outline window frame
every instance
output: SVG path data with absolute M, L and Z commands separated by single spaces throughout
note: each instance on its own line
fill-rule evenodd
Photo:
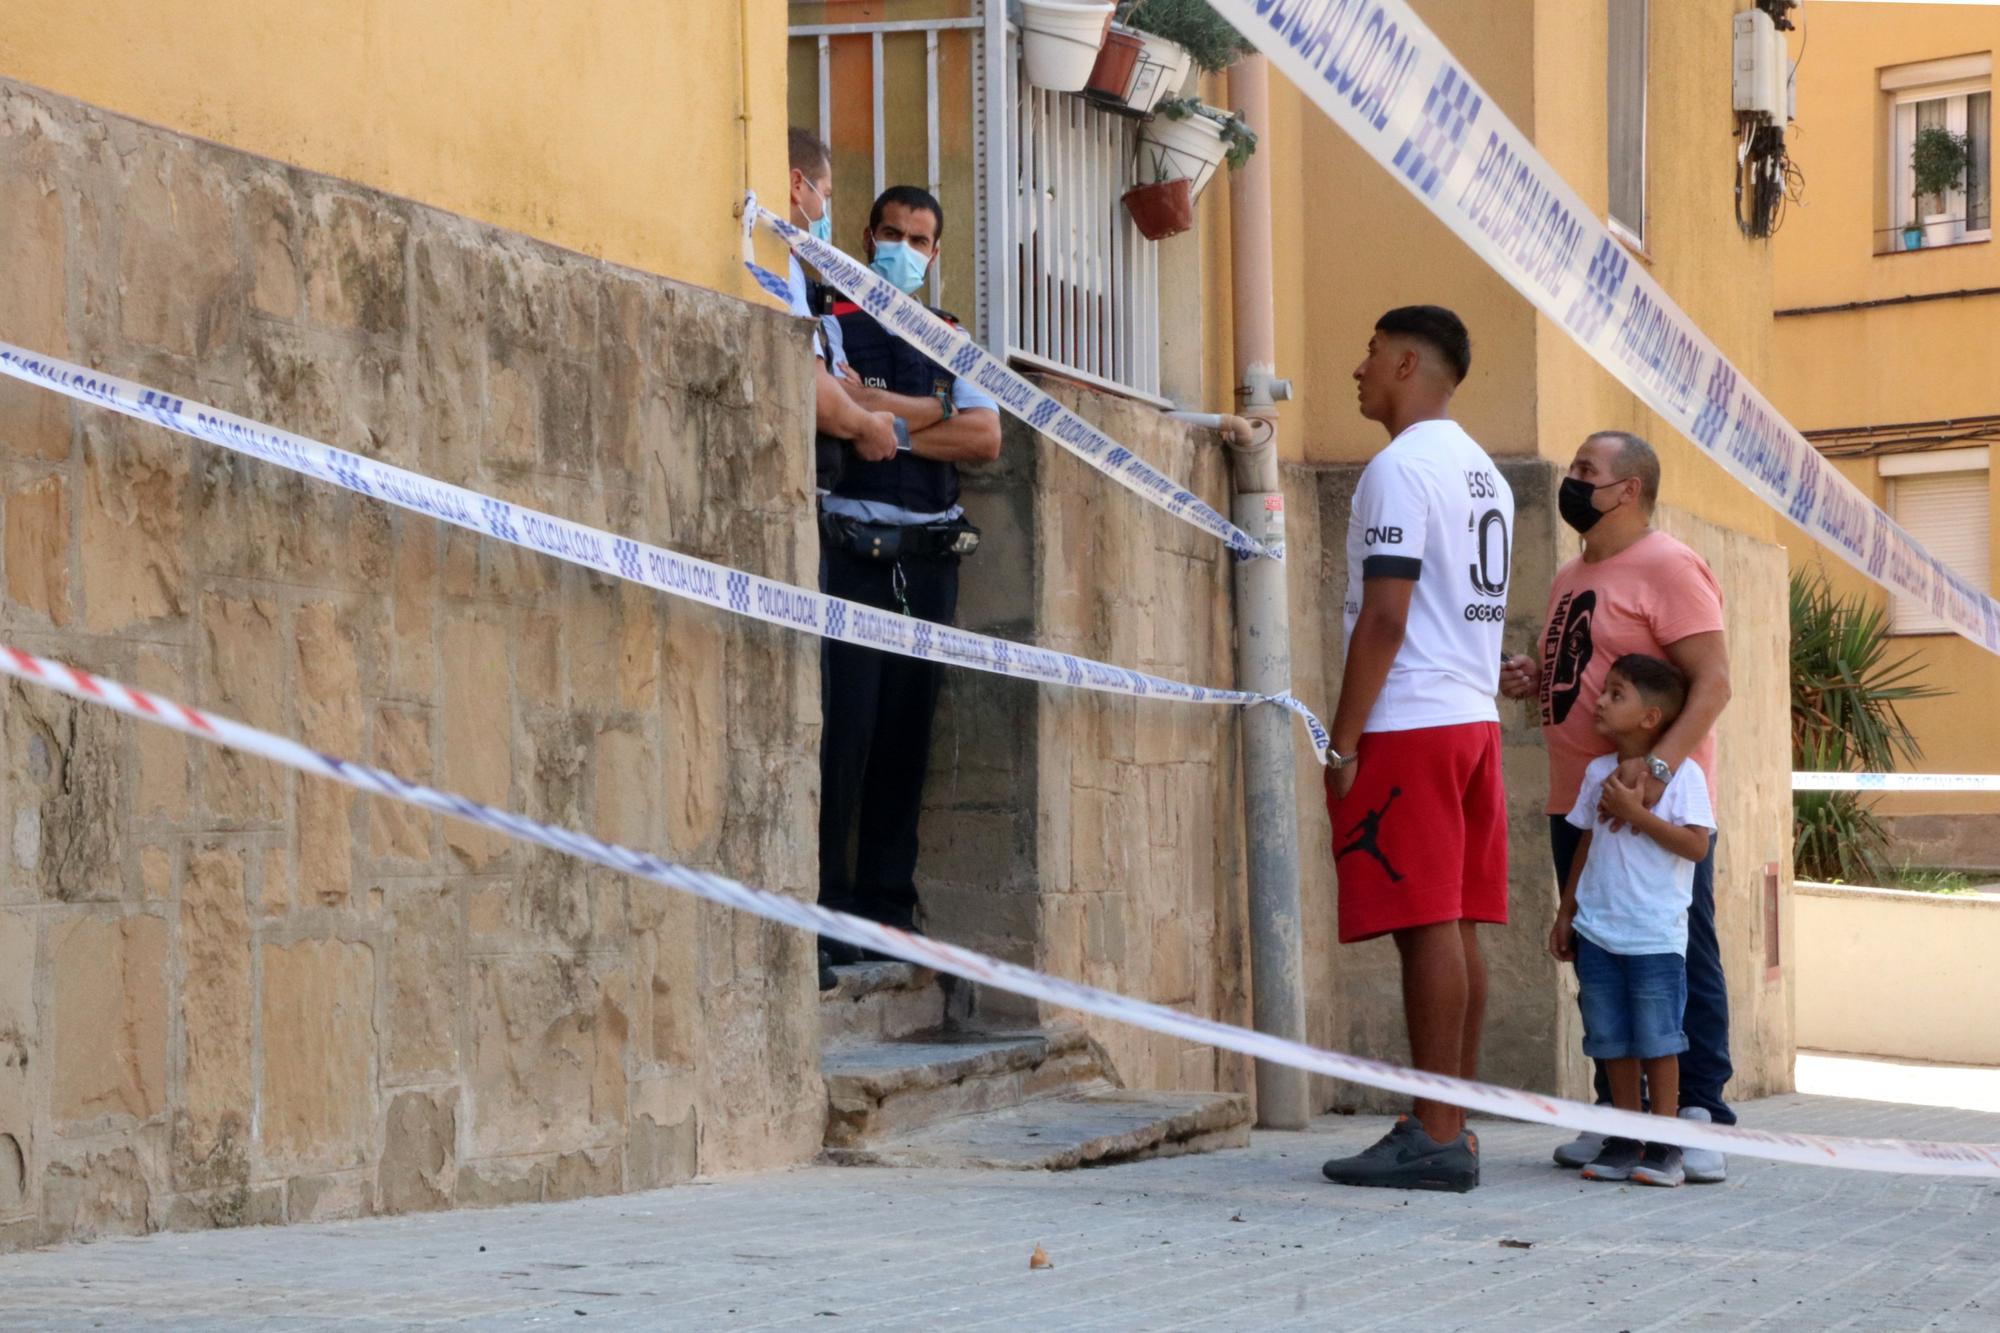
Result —
M 1649 188 L 1650 16 L 1651 0 L 1606 0 L 1606 145 L 1607 187 L 1605 221 L 1612 233 L 1642 256 L 1648 255 Z M 1638 46 L 1637 77 L 1637 224 L 1619 215 L 1619 201 L 1615 196 L 1615 164 L 1620 161 L 1625 145 L 1614 141 L 1617 130 L 1612 112 L 1617 92 L 1616 52 L 1612 45 L 1620 5 L 1636 5 Z
M 1991 241 L 1994 185 L 1992 178 L 1992 58 L 1990 52 L 1885 68 L 1879 74 L 1879 86 L 1887 104 L 1882 151 L 1886 154 L 1886 230 L 1877 253 L 1904 253 L 1901 237 L 1913 223 L 1923 229 L 1922 250 Z M 1969 228 L 1970 201 L 1963 186 L 1945 195 L 1941 214 L 1918 216 L 1913 205 L 1913 180 L 1909 159 L 1917 128 L 1918 105 L 1935 101 L 1945 102 L 1945 127 L 1960 135 L 1968 132 L 1971 98 L 1979 93 L 1988 95 L 1988 143 L 1986 227 Z
M 1898 488 L 1903 484 L 1935 478 L 1965 478 L 1969 489 L 1984 497 L 1986 516 L 1985 568 L 1977 571 L 1952 566 L 1956 572 L 1981 591 L 1991 591 L 1993 554 L 1991 448 L 1979 446 L 1883 456 L 1877 460 L 1877 475 L 1884 481 L 1884 508 L 1897 523 L 1907 529 Z M 1889 633 L 1900 638 L 1954 634 L 1954 627 L 1933 615 L 1929 608 L 1899 592 L 1889 590 Z M 1924 541 L 1923 534 L 1910 534 Z

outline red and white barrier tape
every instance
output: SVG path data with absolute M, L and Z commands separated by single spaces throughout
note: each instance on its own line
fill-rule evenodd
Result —
M 1183 1039 L 1365 1085 L 1521 1120 L 1805 1164 L 1850 1169 L 2000 1179 L 2000 1145 L 1847 1138 L 1775 1133 L 1642 1115 L 1423 1072 L 1293 1042 L 1057 977 L 763 890 L 406 780 L 387 771 L 326 755 L 294 741 L 0 644 L 0 672 L 122 713 L 439 814 L 460 819 L 729 907 L 1024 996 Z

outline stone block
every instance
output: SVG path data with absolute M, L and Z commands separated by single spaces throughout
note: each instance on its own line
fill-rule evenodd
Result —
M 141 819 L 183 820 L 190 811 L 191 751 L 195 743 L 159 726 L 136 726 L 131 731 L 133 750 L 137 763 L 137 777 L 133 792 L 133 813 Z M 181 701 L 189 697 L 180 651 L 146 646 L 139 648 L 132 679 L 139 687 Z
M 514 1157 L 464 1163 L 459 1169 L 454 1188 L 454 1200 L 461 1207 L 490 1207 L 541 1201 L 549 1170 L 549 1160 Z
M 303 232 L 302 254 L 308 317 L 321 326 L 394 338 L 405 330 L 408 318 L 405 263 L 407 221 L 398 203 L 381 196 L 323 193 L 313 198 L 300 219 Z
M 365 1169 L 330 1174 L 297 1176 L 287 1182 L 287 1221 L 292 1223 L 336 1221 L 368 1216 L 375 1212 L 374 1173 Z
M 7 598 L 17 606 L 40 617 L 59 628 L 69 623 L 72 614 L 69 569 L 69 533 L 70 517 L 67 481 L 60 473 L 25 482 L 9 491 L 5 499 L 5 561 Z
M 280 1181 L 260 1185 L 240 1184 L 222 1189 L 177 1193 L 167 1200 L 164 1220 L 160 1224 L 164 1229 L 181 1231 L 281 1224 L 288 1219 L 285 1186 Z
M 412 224 L 410 268 L 414 327 L 422 331 L 416 342 L 414 367 L 415 429 L 422 450 L 420 471 L 457 484 L 470 484 L 475 478 L 486 385 L 487 334 L 483 262 L 478 249 L 459 234 L 460 229 L 421 213 Z
M 201 1189 L 246 1181 L 255 1102 L 252 1075 L 252 942 L 243 853 L 233 848 L 210 847 L 191 854 L 182 889 L 179 918 L 179 947 L 184 977 L 180 991 L 183 1062 L 173 1140 L 174 1177 L 179 1189 Z
M 633 1087 L 633 1112 L 625 1149 L 627 1188 L 634 1190 L 654 1189 L 691 1180 L 698 1172 L 698 1111 L 694 1089 L 678 1080 L 648 1080 Z
M 284 728 L 284 650 L 279 606 L 266 600 L 212 594 L 200 600 L 199 662 L 215 710 L 252 725 L 276 731 Z M 200 753 L 204 798 L 208 809 L 224 819 L 275 824 L 284 815 L 287 778 L 274 764 L 216 747 L 203 747 Z
M 373 721 L 374 763 L 410 782 L 429 783 L 432 778 L 431 709 L 384 706 L 375 709 Z M 420 862 L 428 861 L 436 817 L 407 803 L 376 797 L 366 798 L 370 828 L 370 854 L 378 859 Z
M 46 155 L 38 171 L 0 171 L 0 253 L 32 258 L 32 262 L 10 262 L 0 274 L 0 337 L 35 351 L 66 358 L 70 356 L 66 280 L 69 237 L 58 180 Z M 20 458 L 54 460 L 68 457 L 72 435 L 72 413 L 69 401 L 54 392 L 8 378 L 0 388 L 0 452 Z
M 638 849 L 651 849 L 660 845 L 659 826 L 661 775 L 654 748 L 645 736 L 629 730 L 607 730 L 597 733 L 595 747 L 598 758 L 595 777 L 596 815 L 592 829 L 599 837 Z
M 614 1148 L 578 1150 L 562 1154 L 557 1158 L 547 1180 L 544 1198 L 548 1203 L 618 1193 L 623 1183 L 623 1147 Z
M 287 320 L 296 319 L 301 305 L 301 285 L 297 209 L 289 181 L 278 171 L 259 172 L 244 188 L 241 206 L 250 248 L 250 304 L 256 311 Z
M 440 668 L 452 687 L 445 692 L 441 716 L 440 780 L 448 789 L 484 802 L 506 805 L 511 791 L 513 735 L 507 719 L 511 717 L 507 634 L 502 621 L 475 612 L 455 615 L 444 624 L 440 645 Z M 446 846 L 468 869 L 481 869 L 509 848 L 505 836 L 454 819 L 443 823 Z
M 118 292 L 119 332 L 130 346 L 187 357 L 208 357 L 231 339 L 240 323 L 241 284 L 236 271 L 233 219 L 224 174 L 219 164 L 204 162 L 163 135 L 143 138 L 118 208 Z
M 293 677 L 299 721 L 299 738 L 312 747 L 339 755 L 358 755 L 362 742 L 361 678 L 357 655 L 357 637 L 353 614 L 328 602 L 299 605 L 293 615 L 295 660 Z
M 262 950 L 261 1029 L 263 1057 L 260 1105 L 261 1142 L 267 1163 L 286 1169 L 340 1169 L 362 1166 L 370 1156 L 376 1125 L 375 955 L 370 945 L 334 939 L 306 939 L 290 945 L 268 945 Z
M 420 1091 L 399 1092 L 390 1102 L 378 1175 L 379 1210 L 389 1214 L 432 1211 L 450 1206 L 458 1172 L 455 1152 L 457 1095 L 455 1089 L 439 1094 Z
M 664 672 L 667 683 L 663 731 L 667 844 L 679 858 L 700 860 L 714 848 L 727 798 L 723 756 L 728 715 L 724 705 L 726 663 L 724 629 L 720 615 L 704 608 L 674 608 L 668 617 L 664 641 Z
M 353 890 L 354 826 L 352 815 L 357 798 L 352 789 L 331 780 L 301 774 L 294 783 L 296 844 L 299 872 L 299 895 L 301 904 L 328 907 L 346 906 Z
M 84 483 L 80 530 L 80 574 L 85 628 L 96 633 L 114 631 L 157 618 L 181 615 L 187 608 L 183 499 L 190 468 L 189 443 L 99 412 L 87 418 L 84 427 Z
M 48 1164 L 42 1177 L 43 1215 L 48 1233 L 79 1241 L 103 1235 L 141 1235 L 150 1229 L 155 1184 L 139 1151 L 130 1145 L 103 1151 L 88 1151 Z
M 531 1143 L 563 1151 L 596 1143 L 626 1123 L 623 1070 L 627 1019 L 608 985 L 586 964 L 545 954 L 475 958 L 473 963 L 468 1148 L 476 1156 L 490 1156 Z
M 73 702 L 46 690 L 10 681 L 4 720 L 10 760 L 6 777 L 15 821 L 11 833 L 13 863 L 24 881 L 35 884 L 42 897 L 67 901 L 116 901 L 122 898 L 125 828 L 121 790 L 121 721 L 107 710 Z
M 386 896 L 394 927 L 389 949 L 388 1033 L 383 1053 L 383 1080 L 386 1085 L 455 1076 L 458 1068 L 457 1025 L 464 999 L 461 930 L 457 889 L 427 885 L 391 888 Z
M 32 1176 L 34 1085 L 31 1081 L 31 1060 L 37 1077 L 43 1055 L 43 1025 L 35 1000 L 37 969 L 37 933 L 35 916 L 24 910 L 0 910 L 0 1132 L 0 1200 L 0 1218 L 13 1217 L 29 1207 L 28 1190 Z
M 169 937 L 166 922 L 155 915 L 84 916 L 51 926 L 50 949 L 54 1008 L 52 1112 L 57 1123 L 69 1126 L 87 1125 L 107 1117 L 147 1121 L 165 1108 Z

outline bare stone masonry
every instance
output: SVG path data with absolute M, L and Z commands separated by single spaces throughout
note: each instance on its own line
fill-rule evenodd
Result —
M 792 933 L 17 685 L 5 692 L 0 824 L 0 1249 L 113 1232 L 327 1218 L 644 1189 L 706 1172 L 804 1161 L 819 1148 L 824 1113 L 810 944 Z M 0 82 L 0 338 L 140 380 L 430 475 L 794 582 L 811 583 L 809 352 L 803 327 L 782 315 Z M 791 892 L 811 892 L 818 708 L 815 642 L 611 582 L 10 381 L 0 385 L 0 630 L 10 641 L 425 780 Z

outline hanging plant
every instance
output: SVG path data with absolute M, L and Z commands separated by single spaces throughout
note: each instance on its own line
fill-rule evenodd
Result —
M 1197 97 L 1164 100 L 1156 109 L 1156 114 L 1171 120 L 1183 120 L 1198 116 L 1214 122 L 1226 147 L 1225 161 L 1231 170 L 1243 167 L 1257 148 L 1257 137 L 1239 112 L 1227 112 L 1204 104 Z
M 1254 53 L 1255 48 L 1204 0 L 1122 0 L 1118 19 L 1127 25 L 1174 42 L 1187 49 L 1196 64 L 1207 73 L 1225 70 L 1244 54 Z

